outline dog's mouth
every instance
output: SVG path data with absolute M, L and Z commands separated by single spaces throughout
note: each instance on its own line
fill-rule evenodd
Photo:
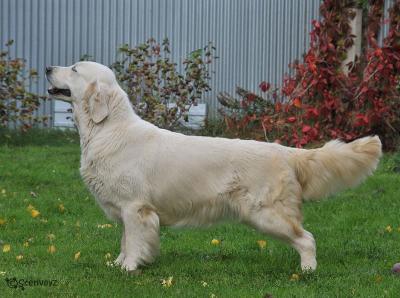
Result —
M 48 93 L 51 95 L 62 95 L 68 97 L 72 96 L 71 95 L 71 93 L 70 89 L 64 89 L 53 87 L 48 89 Z

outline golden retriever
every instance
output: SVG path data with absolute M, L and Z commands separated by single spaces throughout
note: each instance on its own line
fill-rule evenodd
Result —
M 337 140 L 329 142 L 321 148 L 308 150 L 285 147 L 278 144 L 236 139 L 190 136 L 161 129 L 143 120 L 135 114 L 127 95 L 119 85 L 113 72 L 106 66 L 93 62 L 80 62 L 68 67 L 46 67 L 46 75 L 50 85 L 49 94 L 72 104 L 74 120 L 80 134 L 81 160 L 80 172 L 84 181 L 108 217 L 122 223 L 124 227 L 121 243 L 121 251 L 115 262 L 127 271 L 134 271 L 141 265 L 153 261 L 159 250 L 159 226 L 193 226 L 208 225 L 229 218 L 249 225 L 264 233 L 280 239 L 291 245 L 300 254 L 302 270 L 314 270 L 316 266 L 316 247 L 313 235 L 302 227 L 301 201 L 319 199 L 348 187 L 356 186 L 375 170 L 381 155 L 381 143 L 378 137 L 365 137 L 346 144 Z

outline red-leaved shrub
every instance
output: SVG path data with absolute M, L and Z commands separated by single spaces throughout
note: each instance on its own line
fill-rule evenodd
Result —
M 268 82 L 259 83 L 260 90 L 269 94 L 264 98 L 259 97 L 248 91 L 240 89 L 240 99 L 236 99 L 224 93 L 218 96 L 223 107 L 222 111 L 228 131 L 242 136 L 248 134 L 257 139 L 273 140 L 289 145 L 300 147 L 310 143 L 318 143 L 328 139 L 339 138 L 349 141 L 364 135 L 377 134 L 381 137 L 386 149 L 393 149 L 399 140 L 400 122 L 400 92 L 399 88 L 400 70 L 400 0 L 395 1 L 389 11 L 389 31 L 380 46 L 376 40 L 383 20 L 383 0 L 370 1 L 362 53 L 354 62 L 347 65 L 347 72 L 342 65 L 347 56 L 347 51 L 353 44 L 354 40 L 349 23 L 354 16 L 354 3 L 347 1 L 324 0 L 320 7 L 321 21 L 313 20 L 313 27 L 309 49 L 301 62 L 296 62 L 289 66 L 295 70 L 293 76 L 286 76 L 280 89 L 272 89 Z

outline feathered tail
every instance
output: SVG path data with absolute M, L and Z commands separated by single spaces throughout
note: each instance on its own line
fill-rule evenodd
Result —
M 338 140 L 330 141 L 321 148 L 308 150 L 296 150 L 292 156 L 291 163 L 294 164 L 297 178 L 302 187 L 302 195 L 304 200 L 308 200 L 319 199 L 323 197 L 337 192 L 346 188 L 353 187 L 360 183 L 375 170 L 382 154 L 381 146 L 381 142 L 378 136 L 361 138 L 349 143 L 344 143 Z

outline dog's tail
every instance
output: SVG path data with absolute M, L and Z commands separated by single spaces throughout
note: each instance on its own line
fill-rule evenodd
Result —
M 344 143 L 338 140 L 330 141 L 321 148 L 308 150 L 297 149 L 291 157 L 291 162 L 294 166 L 297 178 L 302 188 L 302 195 L 304 200 L 316 200 L 337 192 L 346 188 L 353 187 L 360 183 L 375 170 L 378 164 L 380 156 L 382 155 L 381 142 L 378 136 L 361 138 L 350 143 Z

